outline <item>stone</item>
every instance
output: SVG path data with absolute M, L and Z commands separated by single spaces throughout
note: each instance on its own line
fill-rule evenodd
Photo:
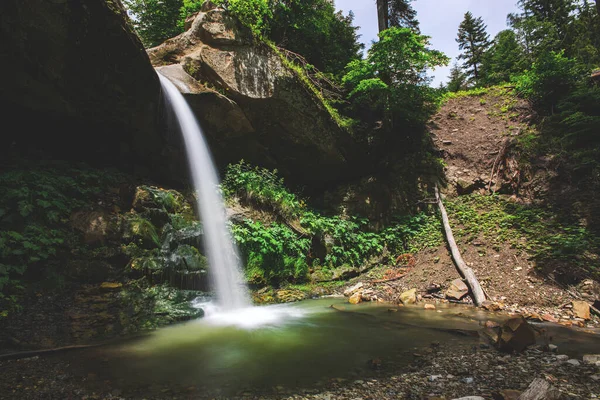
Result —
M 488 321 L 485 322 L 484 326 L 487 328 L 497 328 L 501 326 L 496 322 L 488 320 Z
M 584 301 L 573 301 L 572 304 L 573 307 L 572 310 L 575 317 L 584 319 L 585 320 L 590 320 L 591 318 L 590 311 L 590 307 L 588 303 Z
M 485 398 L 478 396 L 465 396 L 467 397 L 456 398 L 452 400 L 485 400 Z
M 466 284 L 460 279 L 455 279 L 451 284 L 449 288 L 446 292 L 446 298 L 456 300 L 460 300 L 468 294 L 469 290 Z
M 344 296 L 348 297 L 352 295 L 364 287 L 364 283 L 362 282 L 360 282 L 348 288 L 343 292 Z
M 565 362 L 567 363 L 574 366 L 578 366 L 582 363 L 579 360 L 575 359 L 570 359 Z
M 520 396 L 522 393 L 521 391 L 509 389 L 505 389 L 498 392 L 493 393 L 492 395 L 494 400 L 518 400 Z
M 510 319 L 503 324 L 500 330 L 500 333 L 497 344 L 499 349 L 506 352 L 520 352 L 529 346 L 536 344 L 536 334 L 534 330 L 523 317 L 519 317 Z
M 400 300 L 404 305 L 417 303 L 416 302 L 417 299 L 416 296 L 417 289 L 415 288 L 412 289 L 404 292 L 400 295 Z
M 436 310 L 436 309 L 435 305 L 431 304 L 425 304 L 424 307 L 425 310 Z
M 443 376 L 441 375 L 432 375 L 428 377 L 428 381 L 433 382 L 438 380 L 439 379 L 443 378 Z
M 357 292 L 350 296 L 350 297 L 348 301 L 351 304 L 358 304 L 362 302 L 362 294 L 361 292 Z
M 558 400 L 562 397 L 560 391 L 553 387 L 550 383 L 545 380 L 540 378 L 536 378 L 530 385 L 525 392 L 523 392 L 519 398 L 519 400 Z
M 591 354 L 587 354 L 583 356 L 583 363 L 586 364 L 594 364 L 594 365 L 599 362 L 600 362 L 600 354 L 596 354 L 590 355 Z
M 556 318 L 549 314 L 544 314 L 540 317 L 545 321 L 555 323 L 559 322 L 558 321 Z
M 373 290 L 365 290 L 361 293 L 361 297 L 362 301 L 377 301 L 377 297 L 374 292 Z
M 553 344 L 548 344 L 547 349 L 548 347 L 548 351 L 553 352 L 557 352 L 558 348 L 559 347 Z
M 556 360 L 561 362 L 566 361 L 569 359 L 568 355 L 565 355 L 561 354 L 556 356 Z
M 474 378 L 472 377 L 466 377 L 460 380 L 462 381 L 462 382 L 466 384 L 472 384 L 474 382 Z
M 528 313 L 523 316 L 528 320 L 537 322 L 541 322 L 543 321 L 542 317 L 538 314 L 534 312 L 530 313 Z
M 496 302 L 494 302 L 486 300 L 482 303 L 481 307 L 489 311 L 498 311 L 502 309 L 503 308 L 502 305 Z

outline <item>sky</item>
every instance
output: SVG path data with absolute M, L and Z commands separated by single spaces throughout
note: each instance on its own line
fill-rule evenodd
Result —
M 430 36 L 431 48 L 442 51 L 453 60 L 447 67 L 442 67 L 430 72 L 434 79 L 431 86 L 438 86 L 440 82 L 446 83 L 452 63 L 460 53 L 456 39 L 459 26 L 463 19 L 466 12 L 471 11 L 475 17 L 482 17 L 488 28 L 491 39 L 500 31 L 507 28 L 506 18 L 508 14 L 517 10 L 516 4 L 517 0 L 415 0 L 412 4 L 416 11 L 422 34 Z M 375 0 L 335 0 L 336 8 L 343 10 L 346 15 L 351 9 L 355 15 L 355 25 L 360 26 L 360 40 L 368 46 L 377 36 L 377 16 Z

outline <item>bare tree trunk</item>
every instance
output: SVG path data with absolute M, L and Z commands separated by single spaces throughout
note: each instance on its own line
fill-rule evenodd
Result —
M 379 31 L 380 32 L 386 29 L 387 29 L 388 21 L 388 1 L 390 0 L 377 0 L 378 23 L 378 27 Z
M 442 217 L 446 238 L 451 251 L 452 257 L 459 272 L 467 282 L 474 302 L 476 306 L 480 306 L 486 299 L 485 295 L 472 269 L 466 265 L 461 255 L 454 238 L 449 222 L 448 216 L 437 187 L 436 185 L 435 190 L 436 198 Z
M 600 0 L 595 0 L 596 8 L 598 16 L 600 17 Z

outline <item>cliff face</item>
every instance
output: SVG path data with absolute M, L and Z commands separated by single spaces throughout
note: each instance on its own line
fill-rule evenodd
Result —
M 152 160 L 158 159 L 163 153 L 167 141 L 157 124 L 160 106 L 160 94 L 158 81 L 141 43 L 128 25 L 125 11 L 119 0 L 52 0 L 4 0 L 0 5 L 0 68 L 3 78 L 0 88 L 0 105 L 5 118 L 1 135 L 2 151 L 34 151 L 39 148 L 49 155 L 138 170 L 160 175 L 161 169 L 153 167 Z
M 158 71 L 173 81 L 187 98 L 208 136 L 212 149 L 220 163 L 234 162 L 242 158 L 252 163 L 279 169 L 284 176 L 292 177 L 293 181 L 313 187 L 331 183 L 347 172 L 350 155 L 356 151 L 348 134 L 338 126 L 321 101 L 284 62 L 276 51 L 264 44 L 255 42 L 242 28 L 221 9 L 206 9 L 197 15 L 188 31 L 147 52 Z
M 0 157 L 25 154 L 31 157 L 45 156 L 91 163 L 143 174 L 157 181 L 184 184 L 187 180 L 187 169 L 179 132 L 167 128 L 165 108 L 154 66 L 176 83 L 192 106 L 204 129 L 219 166 L 245 159 L 256 164 L 278 169 L 293 182 L 316 188 L 326 186 L 347 173 L 349 154 L 356 151 L 348 134 L 336 124 L 322 102 L 302 81 L 295 71 L 287 68 L 277 52 L 264 44 L 258 43 L 221 9 L 204 10 L 193 21 L 188 31 L 147 52 L 128 24 L 126 12 L 119 0 L 5 0 L 0 3 L 0 69 L 3 79 L 0 89 L 0 107 L 5 117 L 0 135 Z

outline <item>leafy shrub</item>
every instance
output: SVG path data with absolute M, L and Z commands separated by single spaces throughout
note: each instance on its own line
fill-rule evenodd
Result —
M 252 167 L 242 160 L 240 163 L 229 165 L 224 178 L 222 186 L 225 197 L 237 196 L 242 199 L 258 206 L 270 209 L 285 219 L 289 219 L 297 217 L 305 207 L 305 203 L 294 194 L 288 191 L 284 185 L 284 179 L 277 176 L 277 170 L 271 171 L 267 169 L 258 167 Z

